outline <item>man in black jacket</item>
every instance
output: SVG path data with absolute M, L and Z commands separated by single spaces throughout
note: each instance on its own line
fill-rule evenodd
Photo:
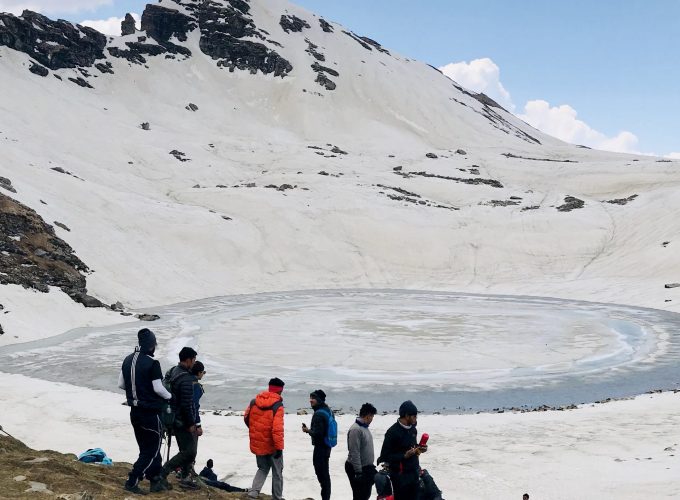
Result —
M 119 387 L 125 390 L 127 403 L 130 408 L 130 418 L 139 450 L 139 455 L 124 485 L 126 491 L 139 494 L 146 494 L 139 486 L 139 482 L 145 477 L 151 481 L 151 491 L 161 491 L 165 490 L 158 476 L 161 469 L 161 456 L 162 428 L 159 414 L 164 403 L 172 397 L 162 384 L 162 374 L 159 362 L 153 358 L 156 346 L 156 338 L 151 330 L 144 328 L 138 332 L 138 347 L 123 361 L 119 378 Z
M 331 447 L 326 444 L 325 439 L 328 433 L 328 429 L 330 417 L 332 411 L 325 402 L 326 396 L 325 392 L 321 389 L 317 389 L 310 394 L 310 404 L 314 412 L 311 423 L 311 428 L 308 428 L 303 422 L 302 431 L 310 435 L 314 447 L 313 456 L 313 464 L 316 475 L 321 487 L 321 500 L 329 500 L 331 496 L 331 480 L 329 470 L 329 462 L 331 451 Z
M 194 384 L 198 379 L 190 372 L 196 360 L 197 352 L 189 347 L 183 347 L 179 353 L 179 364 L 168 371 L 164 379 L 166 386 L 171 387 L 172 399 L 172 407 L 175 413 L 175 422 L 172 432 L 175 436 L 179 450 L 163 467 L 160 475 L 163 482 L 167 484 L 167 476 L 173 471 L 181 467 L 182 475 L 180 486 L 190 489 L 198 489 L 199 485 L 193 480 L 190 475 L 197 452 L 197 439 L 202 433 L 202 428 L 196 425 L 198 418 L 198 413 L 194 401 Z
M 403 402 L 399 409 L 400 418 L 386 432 L 378 463 L 388 463 L 390 475 L 395 500 L 417 500 L 419 496 L 419 478 L 420 474 L 419 455 L 427 450 L 426 446 L 418 446 L 417 437 L 417 416 L 418 410 L 411 400 Z

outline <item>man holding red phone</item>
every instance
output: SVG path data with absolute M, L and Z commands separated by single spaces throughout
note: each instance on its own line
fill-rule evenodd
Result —
M 419 496 L 419 478 L 420 474 L 419 455 L 427 450 L 426 440 L 420 445 L 417 440 L 417 417 L 418 411 L 414 403 L 409 400 L 402 403 L 399 409 L 399 419 L 386 432 L 378 463 L 388 463 L 395 500 L 417 500 Z

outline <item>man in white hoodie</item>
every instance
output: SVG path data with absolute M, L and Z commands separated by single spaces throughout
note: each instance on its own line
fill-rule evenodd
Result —
M 348 458 L 345 464 L 345 468 L 353 493 L 353 500 L 368 500 L 371 495 L 376 469 L 374 463 L 374 448 L 372 435 L 370 431 L 369 426 L 377 412 L 376 408 L 371 403 L 364 403 L 360 410 L 359 416 L 349 430 L 347 435 L 348 451 Z

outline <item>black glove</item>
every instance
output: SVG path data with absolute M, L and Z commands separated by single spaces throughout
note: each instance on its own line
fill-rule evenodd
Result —
M 282 457 L 283 450 L 275 450 L 277 451 L 273 454 L 273 458 L 278 459 Z
M 362 472 L 356 473 L 355 471 L 355 481 L 359 482 L 363 482 L 364 480 L 364 476 Z

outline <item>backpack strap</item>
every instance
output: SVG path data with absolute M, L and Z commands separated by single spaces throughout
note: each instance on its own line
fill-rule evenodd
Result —
M 255 405 L 256 400 L 254 399 L 252 399 L 249 404 L 248 414 L 244 415 L 244 421 L 245 425 L 249 428 L 250 414 L 250 412 Z
M 250 411 L 254 407 L 256 403 L 256 399 L 252 399 L 249 405 L 249 410 L 247 415 L 244 415 L 244 421 L 247 427 L 249 427 L 249 423 Z M 273 411 L 273 416 L 275 416 L 279 408 L 283 407 L 283 405 L 282 401 L 277 401 L 269 408 Z

